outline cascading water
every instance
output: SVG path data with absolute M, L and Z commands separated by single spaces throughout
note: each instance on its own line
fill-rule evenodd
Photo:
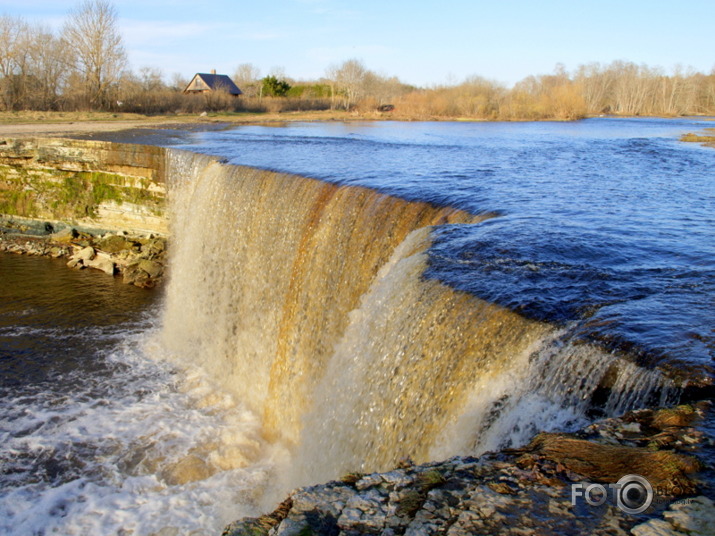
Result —
M 271 510 L 294 486 L 334 478 L 346 472 L 386 469 L 407 455 L 416 461 L 482 452 L 523 443 L 539 430 L 570 429 L 596 416 L 677 401 L 681 392 L 670 376 L 695 395 L 710 384 L 712 297 L 712 151 L 679 146 L 669 122 L 596 120 L 569 124 L 486 125 L 446 124 L 295 125 L 289 128 L 245 127 L 201 135 L 193 146 L 252 165 L 282 167 L 337 183 L 220 164 L 217 159 L 168 150 L 172 223 L 170 280 L 160 292 L 130 288 L 99 273 L 70 271 L 58 261 L 0 254 L 0 408 L 0 532 L 11 534 L 217 534 L 230 520 Z M 413 200 L 477 211 L 484 207 L 499 211 L 499 217 L 478 216 Z
M 291 485 L 333 478 L 348 470 L 384 470 L 404 456 L 421 462 L 433 456 L 478 452 L 526 441 L 538 429 L 554 429 L 582 422 L 595 391 L 605 382 L 610 390 L 606 411 L 622 411 L 671 392 L 658 372 L 646 371 L 589 344 L 571 342 L 566 331 L 525 317 L 423 276 L 427 268 L 432 226 L 448 223 L 475 223 L 488 218 L 417 202 L 409 202 L 365 188 L 335 185 L 302 177 L 222 164 L 211 158 L 173 150 L 169 156 L 170 197 L 172 201 L 172 238 L 171 277 L 167 292 L 163 332 L 164 343 L 183 364 L 197 364 L 261 418 L 264 438 L 286 444 L 293 454 Z

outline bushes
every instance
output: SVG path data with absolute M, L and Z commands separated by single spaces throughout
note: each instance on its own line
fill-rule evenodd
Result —
M 230 113 L 278 113 L 296 111 L 326 110 L 330 108 L 330 99 L 307 98 L 251 97 L 236 97 L 226 93 L 186 94 L 171 90 L 158 90 L 151 92 L 136 92 L 126 95 L 115 104 L 112 111 L 120 111 L 128 113 L 138 113 L 147 115 L 181 113 L 186 114 L 199 114 L 203 112 L 215 113 L 219 112 Z

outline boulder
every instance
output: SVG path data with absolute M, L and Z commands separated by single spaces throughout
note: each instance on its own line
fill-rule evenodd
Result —
M 67 227 L 54 233 L 49 236 L 50 239 L 56 242 L 68 243 L 79 236 L 79 234 L 77 230 L 71 227 Z
M 74 255 L 73 258 L 76 258 L 86 263 L 86 261 L 90 261 L 95 258 L 96 253 L 94 248 L 90 246 L 86 246 Z
M 140 270 L 142 270 L 147 273 L 150 277 L 155 279 L 161 276 L 163 272 L 163 266 L 161 263 L 154 261 L 145 259 L 140 261 L 138 266 Z
M 93 259 L 84 262 L 85 266 L 96 269 L 100 270 L 109 275 L 114 275 L 115 271 L 115 264 L 108 255 L 104 254 L 98 254 Z
M 160 477 L 169 485 L 181 485 L 206 479 L 210 477 L 215 471 L 202 459 L 194 455 L 189 455 L 181 460 L 168 466 L 160 473 Z
M 97 242 L 97 247 L 103 251 L 114 254 L 127 250 L 131 250 L 134 246 L 134 242 L 120 235 L 110 235 L 103 238 Z
M 123 282 L 126 284 L 131 284 L 143 288 L 152 288 L 156 284 L 151 278 L 148 273 L 140 268 L 138 263 L 127 265 L 123 272 Z

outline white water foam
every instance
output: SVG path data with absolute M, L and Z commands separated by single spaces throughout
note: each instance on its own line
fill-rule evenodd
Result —
M 648 370 L 622 359 L 617 360 L 606 351 L 592 345 L 575 343 L 570 340 L 569 328 L 553 332 L 513 359 L 513 365 L 509 373 L 482 382 L 475 388 L 460 415 L 447 426 L 441 439 L 429 452 L 433 458 L 440 459 L 459 454 L 481 455 L 486 452 L 525 445 L 538 432 L 567 432 L 583 427 L 591 421 L 588 412 L 592 407 L 593 394 L 609 373 L 614 377 L 603 413 L 606 417 L 618 416 L 630 410 L 652 404 L 658 406 L 677 403 L 681 390 L 657 370 Z
M 2 397 L 0 433 L 0 533 L 19 536 L 53 534 L 78 535 L 94 534 L 177 535 L 219 533 L 227 522 L 254 512 L 282 451 L 266 445 L 260 437 L 258 419 L 227 395 L 216 391 L 199 370 L 175 371 L 168 365 L 156 340 L 156 331 L 152 329 L 127 334 L 123 342 L 106 358 L 114 372 L 102 378 L 82 377 L 81 387 L 69 393 L 45 389 Z

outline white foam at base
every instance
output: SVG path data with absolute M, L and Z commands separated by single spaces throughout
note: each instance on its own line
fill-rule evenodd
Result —
M 73 393 L 42 391 L 29 395 L 25 392 L 2 399 L 4 419 L 0 429 L 0 460 L 2 467 L 0 494 L 0 533 L 19 536 L 50 534 L 81 535 L 91 534 L 184 535 L 219 533 L 225 524 L 244 515 L 254 514 L 278 461 L 286 455 L 279 448 L 266 445 L 261 439 L 258 419 L 225 393 L 216 392 L 198 369 L 177 372 L 161 359 L 161 347 L 154 343 L 155 333 L 151 331 L 130 335 L 107 359 L 117 365 L 113 374 L 100 380 L 87 376 L 84 385 Z

